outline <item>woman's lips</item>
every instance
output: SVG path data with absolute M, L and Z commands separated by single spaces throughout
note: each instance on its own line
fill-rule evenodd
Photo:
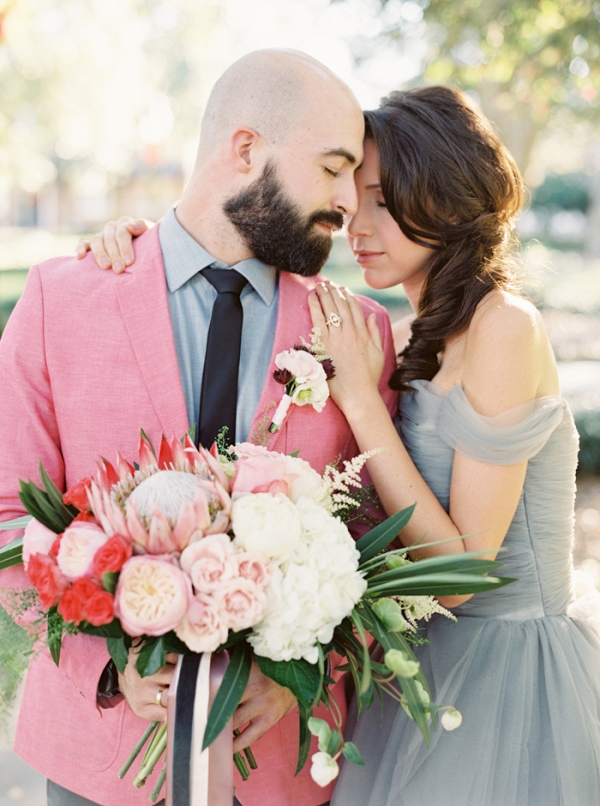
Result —
M 373 262 L 383 255 L 383 252 L 378 252 L 363 250 L 359 250 L 354 252 L 355 258 L 358 263 L 362 265 L 365 265 Z

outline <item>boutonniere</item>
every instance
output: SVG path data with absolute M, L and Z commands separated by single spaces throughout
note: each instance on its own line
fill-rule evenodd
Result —
M 273 433 L 280 428 L 292 404 L 299 406 L 310 405 L 318 412 L 322 411 L 329 396 L 328 379 L 333 378 L 335 374 L 334 366 L 324 347 L 319 328 L 311 330 L 310 343 L 301 337 L 301 342 L 292 349 L 280 352 L 275 359 L 276 369 L 273 374 L 274 379 L 286 388 L 269 427 L 269 432 Z

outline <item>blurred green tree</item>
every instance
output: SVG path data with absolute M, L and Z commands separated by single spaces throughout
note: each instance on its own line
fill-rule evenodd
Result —
M 549 123 L 555 114 L 596 119 L 600 118 L 600 2 L 586 0 L 428 0 L 376 0 L 382 19 L 381 37 L 403 47 L 419 37 L 427 42 L 418 83 L 452 83 L 476 92 L 485 113 L 497 125 L 521 168 L 527 168 L 535 138 Z

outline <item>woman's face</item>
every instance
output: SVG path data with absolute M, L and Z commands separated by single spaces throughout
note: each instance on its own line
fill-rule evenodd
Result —
M 382 289 L 402 284 L 413 305 L 417 300 L 426 275 L 425 265 L 431 256 L 431 250 L 412 241 L 406 237 L 387 209 L 380 187 L 379 162 L 376 147 L 372 140 L 366 139 L 364 146 L 364 161 L 355 174 L 358 196 L 358 212 L 347 220 L 347 237 L 356 259 L 361 267 L 366 282 L 371 288 Z

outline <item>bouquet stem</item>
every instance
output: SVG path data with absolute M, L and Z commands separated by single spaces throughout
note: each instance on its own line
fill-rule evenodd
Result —
M 135 778 L 133 783 L 136 788 L 143 786 L 147 778 L 151 773 L 162 755 L 165 751 L 167 746 L 167 734 L 166 723 L 163 723 L 157 731 L 153 740 L 144 758 L 142 765 Z
M 118 775 L 121 780 L 124 777 L 138 755 L 151 734 L 155 731 L 159 724 L 159 722 L 151 722 L 147 729 L 142 736 L 127 759 L 125 763 L 119 772 Z
M 166 779 L 166 760 L 156 785 L 152 791 L 150 799 L 153 804 L 158 798 L 163 785 Z

